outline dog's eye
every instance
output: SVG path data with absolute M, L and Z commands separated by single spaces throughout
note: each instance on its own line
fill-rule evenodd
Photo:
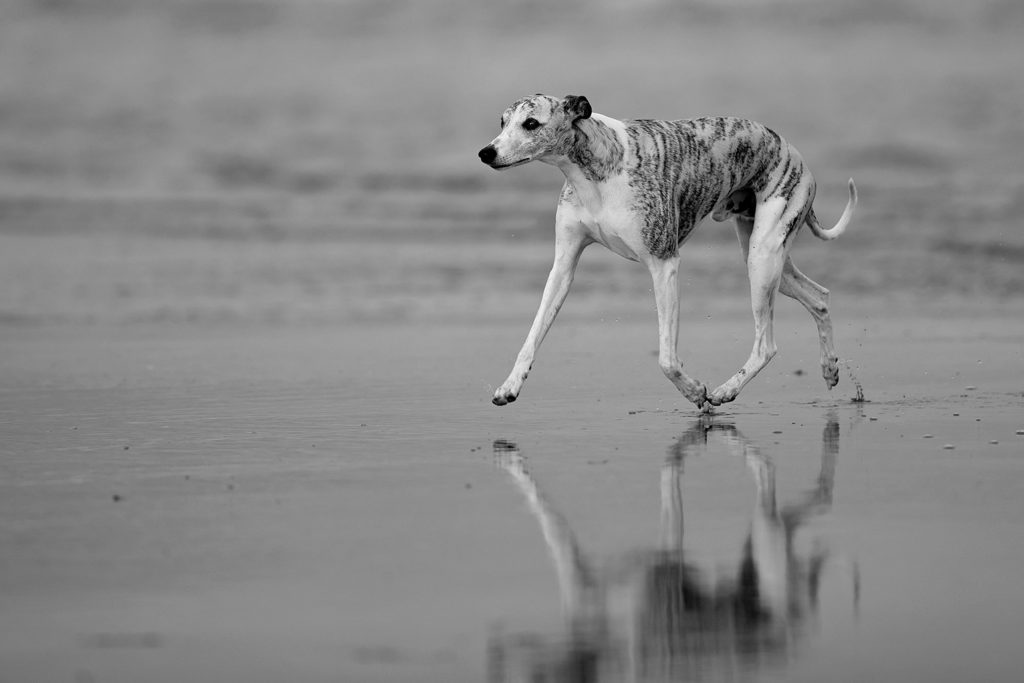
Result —
M 524 129 L 529 130 L 535 130 L 541 126 L 540 122 L 533 118 L 527 118 L 522 125 Z
M 504 129 L 505 125 L 505 120 L 503 117 L 500 121 L 500 128 L 503 129 Z

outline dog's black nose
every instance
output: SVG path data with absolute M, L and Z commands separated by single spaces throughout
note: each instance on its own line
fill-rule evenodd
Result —
M 490 164 L 496 159 L 497 155 L 496 149 L 493 146 L 489 145 L 479 151 L 478 156 L 482 162 Z

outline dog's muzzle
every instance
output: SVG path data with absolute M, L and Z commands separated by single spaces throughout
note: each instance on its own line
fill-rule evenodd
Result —
M 488 145 L 479 151 L 478 156 L 483 163 L 492 164 L 497 157 L 498 154 L 496 149 L 492 145 Z

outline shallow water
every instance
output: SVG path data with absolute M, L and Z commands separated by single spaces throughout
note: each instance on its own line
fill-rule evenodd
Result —
M 1011 325 L 995 340 L 961 324 L 911 345 L 905 339 L 921 322 L 903 319 L 860 341 L 856 370 L 869 402 L 855 403 L 848 378 L 830 395 L 813 375 L 785 369 L 815 356 L 808 320 L 791 325 L 802 332 L 736 403 L 705 419 L 675 398 L 647 349 L 654 335 L 647 325 L 567 324 L 556 328 L 520 401 L 499 410 L 488 399 L 523 331 L 515 326 L 383 326 L 264 331 L 155 329 L 80 330 L 74 339 L 19 329 L 5 339 L 5 389 L 0 395 L 4 476 L 0 486 L 0 580 L 3 671 L 16 680 L 479 681 L 544 671 L 549 680 L 1016 680 L 1017 638 L 1024 623 L 1024 595 L 1016 588 L 1024 547 L 1019 504 L 1024 473 L 1021 388 L 999 368 L 1020 363 L 1021 331 Z M 724 376 L 731 337 L 745 336 L 745 318 L 702 323 L 708 334 L 725 340 L 720 361 L 696 344 L 694 365 Z M 799 530 L 787 555 L 781 521 Z

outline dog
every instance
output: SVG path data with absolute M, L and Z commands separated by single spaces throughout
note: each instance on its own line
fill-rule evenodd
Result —
M 817 185 L 798 151 L 769 127 L 741 118 L 711 117 L 688 120 L 618 120 L 593 112 L 587 97 L 571 95 L 560 98 L 540 94 L 515 101 L 501 116 L 501 133 L 477 153 L 482 162 L 495 169 L 507 169 L 536 160 L 558 167 L 566 177 L 555 215 L 555 255 L 536 316 L 507 380 L 494 392 L 492 402 L 500 407 L 516 400 L 531 369 L 535 355 L 565 299 L 583 248 L 595 242 L 626 258 L 646 265 L 652 277 L 659 325 L 659 366 L 683 396 L 704 412 L 734 399 L 777 353 L 773 332 L 774 304 L 778 291 L 797 300 L 811 313 L 818 330 L 823 378 L 829 390 L 838 383 L 838 359 L 834 347 L 828 290 L 801 273 L 788 255 L 799 229 L 806 224 L 816 237 L 830 241 L 843 233 L 851 221 L 857 201 L 857 190 L 851 177 L 847 205 L 834 227 L 822 229 L 812 207 Z M 707 215 L 720 222 L 732 217 L 748 269 L 754 324 L 754 348 L 742 368 L 713 391 L 684 372 L 677 353 L 679 249 Z
M 777 503 L 775 467 L 772 460 L 732 424 L 714 422 L 712 416 L 700 415 L 669 449 L 660 476 L 661 519 L 658 545 L 632 551 L 609 562 L 596 562 L 583 548 L 568 520 L 544 494 L 516 444 L 502 439 L 492 444 L 496 464 L 508 473 L 540 527 L 556 576 L 565 619 L 564 634 L 557 639 L 537 634 L 494 634 L 489 641 L 490 681 L 644 681 L 741 679 L 740 672 L 789 661 L 817 622 L 820 584 L 829 565 L 852 580 L 854 617 L 859 607 L 860 573 L 856 560 L 832 551 L 822 538 L 803 544 L 794 541 L 807 522 L 831 511 L 840 439 L 838 413 L 831 411 L 822 432 L 820 468 L 814 487 L 788 505 Z M 683 466 L 688 457 L 712 454 L 711 440 L 720 441 L 730 453 L 745 460 L 757 490 L 739 562 L 732 571 L 698 566 L 684 546 Z

